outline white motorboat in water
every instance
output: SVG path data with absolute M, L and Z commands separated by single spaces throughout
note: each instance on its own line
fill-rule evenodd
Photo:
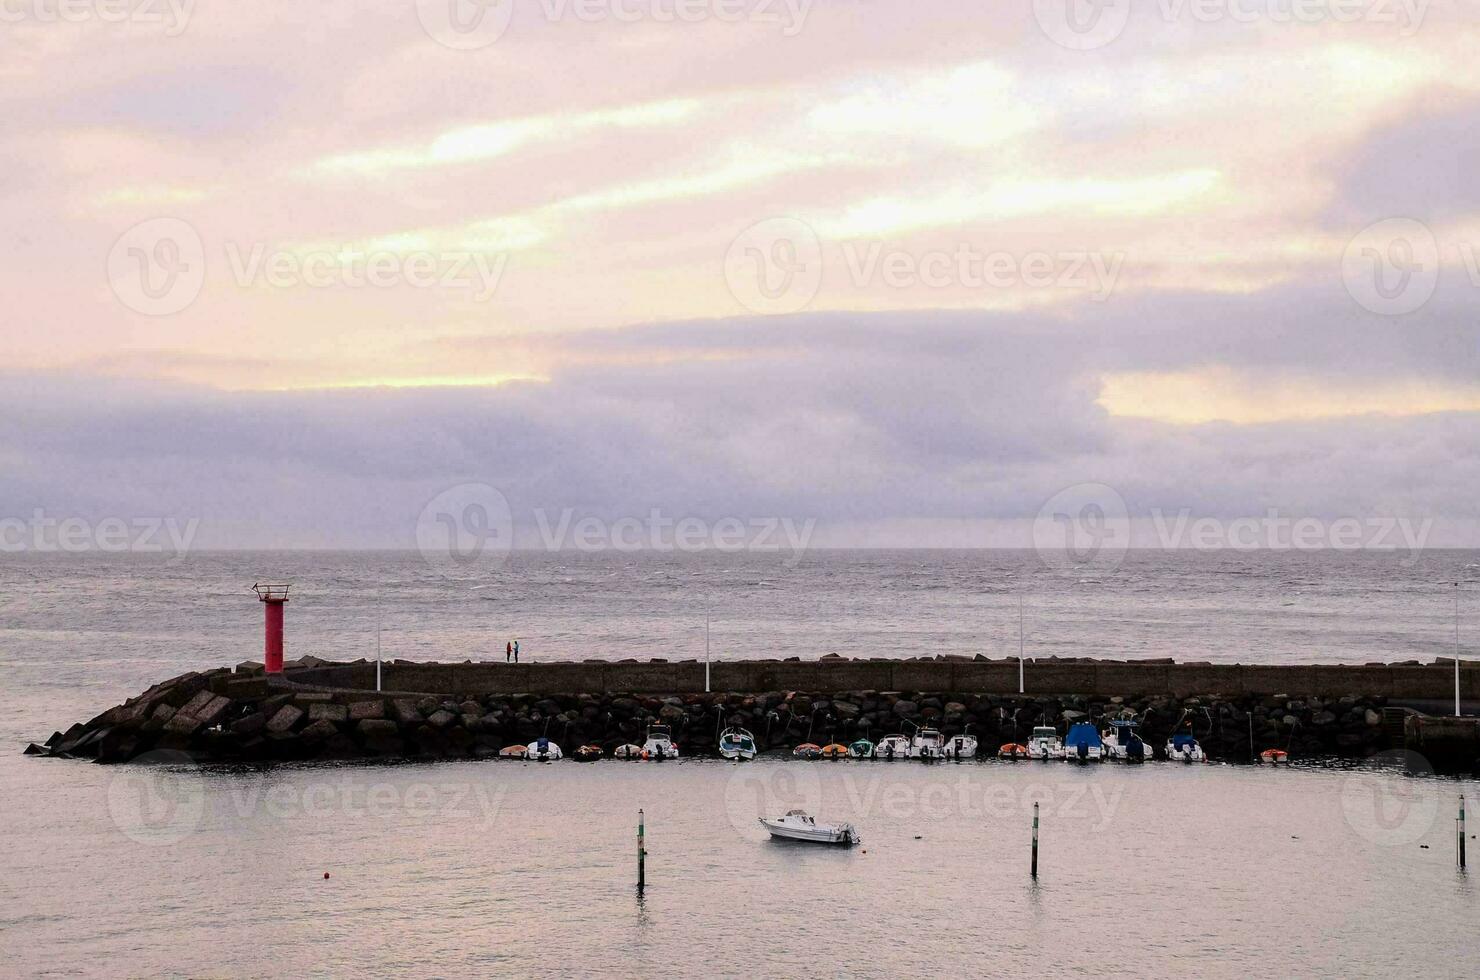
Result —
M 910 751 L 911 757 L 926 760 L 936 760 L 943 757 L 945 742 L 944 736 L 940 731 L 930 728 L 919 728 L 911 741 Z
M 749 760 L 754 758 L 757 753 L 756 743 L 753 735 L 746 728 L 732 727 L 724 730 L 720 736 L 719 745 L 719 751 L 722 757 L 733 760 Z
M 910 740 L 902 734 L 892 734 L 886 736 L 877 743 L 874 750 L 874 758 L 883 760 L 906 759 L 910 757 Z
M 1063 744 L 1054 727 L 1050 726 L 1036 726 L 1032 731 L 1028 743 L 1028 750 L 1029 758 L 1036 760 L 1061 760 L 1065 758 L 1065 752 Z
M 1125 718 L 1110 721 L 1110 727 L 1103 735 L 1106 755 L 1111 761 L 1138 762 L 1148 760 L 1152 754 L 1151 747 L 1144 742 L 1136 731 L 1134 722 Z
M 1173 735 L 1166 744 L 1166 752 L 1169 759 L 1173 761 L 1192 762 L 1206 762 L 1206 756 L 1202 748 L 1194 736 L 1189 733 Z
M 528 744 L 524 758 L 535 761 L 554 761 L 563 758 L 560 746 L 547 738 L 542 737 Z
M 759 818 L 760 823 L 766 828 L 773 838 L 777 838 L 807 842 L 850 846 L 859 843 L 861 839 L 851 824 L 830 825 L 817 823 L 814 818 L 802 810 L 795 809 L 778 818 Z
M 648 727 L 647 736 L 643 746 L 643 758 L 659 761 L 667 759 L 676 759 L 680 756 L 677 744 L 673 742 L 670 728 L 665 725 L 654 724 Z
M 944 750 L 945 758 L 957 760 L 975 758 L 978 747 L 977 739 L 973 736 L 967 735 L 956 735 L 947 741 Z

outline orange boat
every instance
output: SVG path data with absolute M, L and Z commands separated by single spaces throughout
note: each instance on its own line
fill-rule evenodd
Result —
M 1261 763 L 1278 764 L 1288 764 L 1289 760 L 1287 751 L 1275 748 L 1271 748 L 1261 752 L 1259 758 Z
M 1029 757 L 1029 750 L 1027 746 L 1017 743 L 1006 743 L 999 748 L 998 757 L 1011 760 L 1020 759 L 1025 759 Z
M 847 746 L 836 743 L 831 743 L 821 748 L 820 752 L 823 758 L 832 759 L 843 759 L 849 757 L 849 751 Z

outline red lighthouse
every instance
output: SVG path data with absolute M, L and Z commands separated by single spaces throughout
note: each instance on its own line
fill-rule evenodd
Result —
M 266 672 L 270 674 L 283 672 L 284 628 L 284 607 L 288 601 L 289 585 L 274 585 L 254 584 L 253 589 L 265 608 L 265 636 L 264 663 Z

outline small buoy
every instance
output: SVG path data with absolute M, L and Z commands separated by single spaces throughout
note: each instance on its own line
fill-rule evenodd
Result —
M 862 849 L 861 853 L 866 855 L 867 851 L 866 849 Z
M 330 877 L 330 873 L 326 871 L 326 872 L 323 873 L 323 878 L 327 881 Z
M 1421 849 L 1429 849 L 1429 845 L 1420 845 Z
M 923 836 L 919 835 L 915 835 L 914 838 L 916 840 L 921 840 Z

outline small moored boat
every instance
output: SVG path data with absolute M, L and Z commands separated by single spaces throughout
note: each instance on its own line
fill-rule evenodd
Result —
M 1095 725 L 1088 722 L 1078 722 L 1071 726 L 1065 740 L 1064 750 L 1066 760 L 1080 762 L 1098 762 L 1103 760 L 1103 741 Z
M 1206 761 L 1205 753 L 1195 737 L 1191 733 L 1174 734 L 1166 744 L 1166 754 L 1171 761 L 1200 762 Z
M 642 749 L 642 758 L 660 761 L 667 759 L 675 759 L 679 757 L 679 747 L 672 739 L 670 728 L 666 725 L 654 724 L 648 727 L 646 739 Z
M 875 758 L 884 760 L 905 759 L 910 758 L 910 740 L 902 734 L 891 734 L 880 740 L 875 747 Z
M 998 757 L 1011 760 L 1026 759 L 1030 757 L 1030 751 L 1027 745 L 1019 743 L 1005 743 L 998 749 Z
M 719 751 L 722 757 L 733 760 L 751 760 L 758 753 L 754 736 L 746 728 L 732 727 L 724 730 L 720 736 L 719 745 Z
M 618 746 L 612 750 L 612 757 L 617 759 L 630 760 L 639 760 L 643 758 L 643 750 L 641 746 L 629 743 Z
M 1066 756 L 1063 744 L 1054 727 L 1050 726 L 1036 726 L 1032 731 L 1028 744 L 1029 757 L 1036 760 L 1061 760 Z
M 552 762 L 563 758 L 559 745 L 542 736 L 527 746 L 525 758 L 536 761 Z
M 507 746 L 498 752 L 500 758 L 507 758 L 522 759 L 526 757 L 528 749 L 524 744 Z
M 760 822 L 774 838 L 807 842 L 850 846 L 859 843 L 861 839 L 851 824 L 845 823 L 836 825 L 820 824 L 811 816 L 804 811 L 795 809 L 778 818 L 759 818 Z
M 858 759 L 870 759 L 874 758 L 875 752 L 875 747 L 873 743 L 867 739 L 860 738 L 849 745 L 848 750 L 851 757 Z
M 803 743 L 793 748 L 793 753 L 794 757 L 805 759 L 817 759 L 822 757 L 822 748 L 814 743 Z
M 1152 753 L 1150 748 L 1140 737 L 1136 730 L 1134 721 L 1126 719 L 1111 720 L 1109 729 L 1103 734 L 1106 756 L 1112 761 L 1141 762 L 1150 757 Z
M 928 761 L 938 760 L 943 756 L 945 740 L 941 732 L 931 728 L 919 728 L 912 739 L 910 749 L 912 757 Z
M 1260 753 L 1259 760 L 1262 763 L 1275 764 L 1289 764 L 1289 756 L 1286 750 L 1275 748 L 1271 748 Z
M 602 756 L 603 752 L 600 746 L 592 744 L 587 744 L 579 747 L 573 752 L 572 757 L 575 761 L 582 762 L 591 762 L 599 760 Z
M 823 758 L 835 760 L 848 758 L 849 753 L 848 747 L 839 743 L 831 743 L 821 748 L 820 753 Z
M 958 761 L 975 758 L 978 748 L 977 739 L 973 736 L 964 734 L 954 736 L 947 741 L 944 750 L 944 757 Z

